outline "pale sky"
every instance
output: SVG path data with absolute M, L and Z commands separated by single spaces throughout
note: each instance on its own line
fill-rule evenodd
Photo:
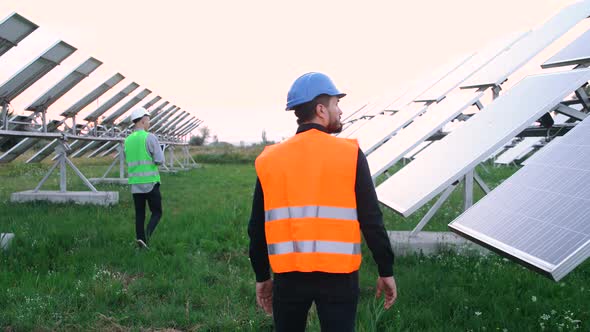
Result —
M 91 55 L 102 61 L 103 65 L 49 109 L 52 118 L 118 71 L 127 78 L 99 99 L 100 104 L 134 80 L 141 85 L 131 96 L 146 87 L 153 91 L 141 104 L 158 95 L 198 117 L 223 141 L 260 141 L 262 131 L 266 130 L 269 139 L 275 140 L 293 135 L 296 125 L 293 113 L 284 111 L 287 92 L 293 81 L 304 72 L 317 71 L 328 73 L 339 89 L 349 94 L 339 103 L 345 115 L 364 103 L 383 96 L 394 96 L 415 80 L 438 67 L 484 47 L 489 42 L 516 32 L 524 32 L 540 25 L 572 1 L 568 0 L 527 0 L 365 1 L 275 0 L 227 1 L 174 0 L 160 1 L 116 0 L 87 1 L 77 0 L 0 0 L 0 20 L 15 11 L 41 27 L 0 59 L 0 83 L 5 81 L 60 38 L 79 50 L 11 103 L 17 113 Z M 510 79 L 512 84 L 525 74 L 542 72 L 538 65 L 587 29 L 589 25 L 586 21 L 559 40 Z M 80 113 L 82 118 L 97 107 L 96 102 Z

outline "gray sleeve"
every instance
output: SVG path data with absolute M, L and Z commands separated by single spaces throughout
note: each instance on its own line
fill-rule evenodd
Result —
M 163 152 L 160 146 L 158 139 L 155 135 L 150 133 L 147 138 L 146 141 L 147 148 L 153 159 L 156 164 L 159 165 L 165 163 L 165 157 Z

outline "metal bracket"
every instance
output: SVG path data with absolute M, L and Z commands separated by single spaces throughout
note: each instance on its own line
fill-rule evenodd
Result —
M 465 174 L 462 180 L 464 184 L 463 192 L 464 206 L 464 212 L 473 205 L 473 189 L 474 181 L 487 195 L 490 191 L 489 188 L 473 168 Z M 432 218 L 455 189 L 460 182 L 458 181 L 452 184 L 443 192 L 435 203 L 411 232 L 409 236 L 413 236 L 420 232 Z
M 498 98 L 502 89 L 501 88 L 499 85 L 494 85 L 492 88 L 493 98 L 494 100 Z
M 32 192 L 38 192 L 42 186 L 48 179 L 56 168 L 59 166 L 60 168 L 60 192 L 67 192 L 67 164 L 71 167 L 76 174 L 92 192 L 97 192 L 97 190 L 88 180 L 74 164 L 67 158 L 67 151 L 71 150 L 68 144 L 62 141 L 60 141 L 58 146 L 55 149 L 58 157 L 56 162 L 52 166 L 43 178 L 35 188 Z
M 558 104 L 558 105 L 554 110 L 559 113 L 563 114 L 571 118 L 581 121 L 588 117 L 588 114 L 583 113 L 571 107 L 562 104 Z

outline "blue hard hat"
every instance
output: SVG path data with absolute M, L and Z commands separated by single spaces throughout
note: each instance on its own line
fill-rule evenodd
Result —
M 347 95 L 339 91 L 329 77 L 323 73 L 311 72 L 301 76 L 295 80 L 288 93 L 287 100 L 286 110 L 292 110 L 297 106 L 311 101 L 318 96 L 324 94 L 341 98 Z

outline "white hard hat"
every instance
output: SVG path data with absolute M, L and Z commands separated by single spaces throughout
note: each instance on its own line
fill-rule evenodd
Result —
M 144 116 L 148 115 L 147 110 L 143 107 L 138 107 L 134 109 L 131 114 L 131 121 L 134 121 L 143 117 Z

